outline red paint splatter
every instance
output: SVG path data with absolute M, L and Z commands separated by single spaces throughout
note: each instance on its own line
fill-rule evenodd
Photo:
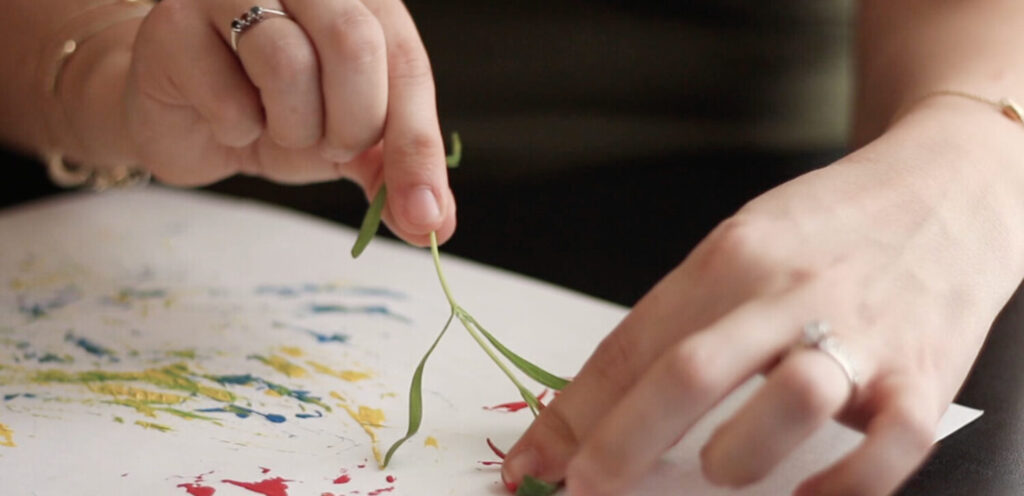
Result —
M 377 496 L 384 493 L 388 493 L 393 491 L 395 487 L 386 487 L 388 488 L 383 488 L 371 491 L 368 493 L 368 496 Z
M 341 474 L 338 478 L 334 479 L 333 483 L 336 484 L 344 484 L 350 482 L 351 480 L 350 476 L 346 474 Z
M 390 483 L 394 483 L 396 480 L 396 478 L 392 475 L 387 475 L 386 478 L 386 482 Z
M 366 467 L 366 463 L 362 463 L 362 464 L 357 465 L 357 468 L 362 469 Z
M 261 471 L 261 473 L 266 474 L 270 472 L 271 470 L 271 469 L 264 467 L 259 467 Z
M 178 485 L 179 488 L 184 488 L 189 495 L 194 496 L 211 496 L 215 494 L 215 489 L 211 487 L 203 486 L 197 483 L 184 483 Z
M 506 458 L 506 453 L 500 449 L 494 444 L 490 438 L 486 438 L 486 442 L 489 447 L 496 456 L 503 460 Z
M 332 493 L 328 492 L 325 492 L 320 495 L 321 496 L 336 496 Z
M 222 480 L 222 482 L 227 483 L 267 496 L 288 496 L 287 491 L 288 487 L 286 483 L 288 480 L 278 477 L 279 478 L 268 479 L 258 482 L 251 483 L 228 480 Z
M 520 401 L 516 402 L 505 403 L 488 407 L 484 407 L 485 410 L 502 410 L 508 413 L 513 413 L 529 407 L 529 405 L 524 401 Z M 537 398 L 539 402 L 545 398 L 549 391 L 548 389 L 545 389 Z M 546 405 L 540 403 L 542 409 Z
M 484 466 L 499 466 L 503 465 L 503 461 L 481 461 L 477 462 Z

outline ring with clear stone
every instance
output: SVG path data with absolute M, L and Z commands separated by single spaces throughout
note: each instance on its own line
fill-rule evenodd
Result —
M 258 6 L 253 6 L 240 16 L 232 20 L 230 24 L 231 40 L 231 46 L 234 51 L 237 52 L 238 41 L 242 35 L 249 29 L 262 21 L 268 16 L 273 16 L 291 18 L 288 14 L 280 10 L 266 8 Z
M 813 320 L 804 325 L 798 347 L 820 351 L 828 356 L 839 365 L 849 382 L 852 391 L 859 386 L 860 378 L 856 368 L 842 344 L 841 340 L 832 334 L 831 326 L 826 320 Z

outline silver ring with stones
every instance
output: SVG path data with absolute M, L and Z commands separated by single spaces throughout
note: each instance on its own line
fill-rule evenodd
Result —
M 839 365 L 849 382 L 852 391 L 857 389 L 861 379 L 856 368 L 842 344 L 841 340 L 832 334 L 831 326 L 826 320 L 813 320 L 804 325 L 798 347 L 822 352 Z
M 252 27 L 261 22 L 269 16 L 291 18 L 288 14 L 280 10 L 266 8 L 258 6 L 253 6 L 240 16 L 232 20 L 230 24 L 231 40 L 231 46 L 234 51 L 237 52 L 238 41 L 245 32 Z

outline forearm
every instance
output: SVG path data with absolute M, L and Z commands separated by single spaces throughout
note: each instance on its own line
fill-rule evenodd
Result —
M 60 151 L 70 158 L 102 165 L 119 165 L 131 159 L 124 128 L 122 97 L 124 81 L 129 67 L 131 46 L 140 18 L 147 9 L 145 2 L 128 3 L 109 0 L 16 0 L 8 7 L 14 12 L 0 18 L 0 81 L 0 141 L 30 153 Z M 61 63 L 61 47 L 68 40 L 78 40 L 75 52 Z
M 857 88 L 854 130 L 855 144 L 864 144 L 882 133 L 897 114 L 922 96 L 937 90 L 962 90 L 990 98 L 1014 97 L 1019 101 L 1024 100 L 1024 24 L 1024 2 L 1017 0 L 969 0 L 947 1 L 923 0 L 861 0 L 858 15 L 857 48 Z

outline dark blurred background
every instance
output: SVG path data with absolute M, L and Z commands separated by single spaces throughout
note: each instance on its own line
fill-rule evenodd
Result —
M 459 207 L 459 228 L 446 250 L 628 305 L 676 264 L 718 222 L 753 196 L 810 168 L 823 165 L 842 154 L 849 112 L 851 0 L 702 1 L 540 0 L 408 0 L 407 5 L 417 21 L 434 66 L 444 133 L 459 130 L 466 146 L 463 166 L 450 174 Z M 222 193 L 259 198 L 350 225 L 358 225 L 367 201 L 351 183 L 284 187 L 253 178 L 235 178 L 207 188 Z M 40 167 L 23 158 L 24 165 L 7 168 L 14 191 L 0 196 L 5 205 L 55 193 Z

